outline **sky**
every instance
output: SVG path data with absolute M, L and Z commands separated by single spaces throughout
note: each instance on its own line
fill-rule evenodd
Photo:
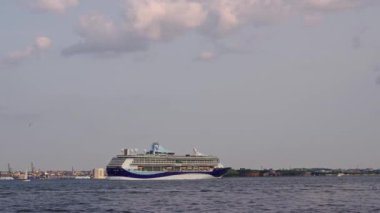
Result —
M 219 156 L 223 165 L 238 168 L 288 168 L 311 167 L 346 168 L 380 168 L 380 43 L 380 2 L 376 0 L 115 0 L 111 1 L 93 0 L 3 0 L 0 9 L 0 169 L 5 171 L 9 162 L 14 169 L 25 170 L 32 162 L 39 169 L 89 169 L 106 166 L 110 159 L 126 147 L 144 150 L 156 141 L 179 154 L 191 153 L 193 146 L 203 153 Z

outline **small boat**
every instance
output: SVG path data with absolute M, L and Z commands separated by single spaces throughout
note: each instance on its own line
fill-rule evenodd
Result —
M 29 182 L 31 180 L 29 179 L 28 178 L 28 171 L 26 170 L 23 177 L 19 177 L 21 178 L 17 179 L 25 182 Z
M 0 177 L 0 181 L 7 181 L 14 180 L 14 178 L 12 177 Z
M 75 176 L 74 179 L 81 180 L 87 180 L 92 178 L 89 176 Z
M 337 177 L 341 177 L 346 175 L 343 173 L 339 173 L 338 172 Z

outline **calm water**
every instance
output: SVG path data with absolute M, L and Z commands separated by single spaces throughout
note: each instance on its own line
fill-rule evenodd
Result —
M 82 180 L 54 180 L 25 182 L 11 181 L 0 181 L 0 212 L 380 212 L 380 177 L 275 177 L 267 178 L 227 178 L 215 180 L 189 181 L 151 181 L 147 182 L 141 181 L 104 181 Z

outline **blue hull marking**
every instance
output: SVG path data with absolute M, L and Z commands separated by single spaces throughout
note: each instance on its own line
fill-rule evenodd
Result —
M 133 178 L 146 179 L 164 177 L 176 175 L 187 174 L 206 174 L 210 175 L 214 177 L 221 177 L 227 173 L 230 168 L 216 168 L 212 170 L 214 171 L 204 172 L 200 171 L 194 172 L 179 171 L 173 172 L 162 172 L 150 174 L 135 173 L 131 171 L 128 171 L 120 167 L 116 168 L 107 168 L 107 172 L 108 176 L 112 177 L 113 176 L 128 177 Z

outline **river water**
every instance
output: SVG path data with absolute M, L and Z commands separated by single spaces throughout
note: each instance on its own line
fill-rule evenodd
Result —
M 346 177 L 265 177 L 243 178 L 227 178 L 211 180 L 187 181 L 121 181 L 69 180 L 45 180 L 25 182 L 17 181 L 0 181 L 0 212 L 380 212 L 380 176 L 364 177 Z

